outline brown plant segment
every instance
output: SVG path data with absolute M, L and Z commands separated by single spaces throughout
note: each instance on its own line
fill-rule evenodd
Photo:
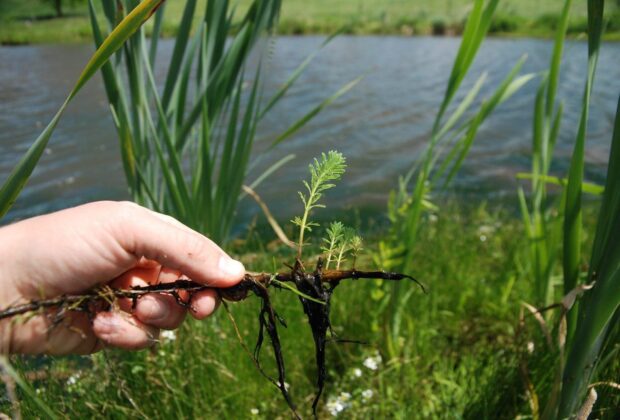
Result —
M 215 288 L 224 300 L 236 302 L 246 299 L 251 292 L 263 301 L 259 317 L 259 332 L 257 342 L 252 356 L 258 368 L 281 392 L 296 418 L 300 418 L 291 399 L 285 380 L 286 376 L 284 359 L 277 327 L 278 322 L 285 325 L 273 307 L 268 288 L 273 287 L 282 288 L 282 283 L 293 283 L 299 294 L 299 299 L 303 307 L 312 331 L 315 348 L 315 356 L 317 368 L 317 393 L 312 405 L 314 416 L 325 384 L 326 375 L 325 349 L 327 341 L 327 332 L 331 331 L 330 312 L 331 298 L 335 288 L 344 280 L 377 279 L 392 281 L 410 280 L 425 288 L 413 277 L 399 273 L 379 271 L 343 270 L 324 270 L 320 258 L 315 270 L 310 272 L 305 271 L 303 264 L 298 259 L 289 272 L 269 273 L 247 273 L 237 285 L 227 288 Z M 116 289 L 106 286 L 77 295 L 65 295 L 49 299 L 34 300 L 0 310 L 0 320 L 26 314 L 45 313 L 51 320 L 52 327 L 58 325 L 67 311 L 78 311 L 93 315 L 98 311 L 111 309 L 116 299 L 122 298 L 131 299 L 133 308 L 140 298 L 151 293 L 172 295 L 178 304 L 190 309 L 193 295 L 198 292 L 214 288 L 186 279 L 180 279 L 175 282 L 144 286 L 136 286 L 130 289 Z M 278 370 L 278 379 L 271 378 L 262 371 L 258 358 L 266 331 L 269 338 Z M 190 296 L 186 299 L 181 298 L 181 290 Z

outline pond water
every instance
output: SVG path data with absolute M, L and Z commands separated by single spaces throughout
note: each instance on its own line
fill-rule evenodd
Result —
M 312 157 L 331 149 L 337 149 L 347 156 L 349 168 L 335 196 L 330 197 L 330 207 L 343 209 L 360 206 L 383 211 L 388 193 L 396 185 L 398 176 L 408 170 L 424 148 L 459 44 L 458 38 L 360 36 L 336 38 L 321 52 L 288 95 L 264 121 L 258 132 L 256 151 L 260 158 L 250 173 L 250 180 L 281 157 L 294 152 L 297 158 L 259 187 L 258 192 L 279 216 L 289 217 L 301 208 L 296 194 Z M 100 78 L 96 76 L 69 107 L 29 183 L 4 222 L 92 200 L 128 198 L 115 132 Z M 13 166 L 45 126 L 64 99 L 92 51 L 91 45 L 40 45 L 0 48 L 0 180 L 4 180 Z M 473 148 L 454 184 L 455 193 L 474 200 L 512 198 L 516 190 L 515 173 L 529 170 L 533 101 L 539 79 L 535 79 L 499 108 L 481 128 Z M 602 48 L 593 96 L 586 154 L 586 180 L 600 183 L 604 182 L 614 115 L 620 89 L 620 43 L 605 43 Z M 552 41 L 525 39 L 489 39 L 484 43 L 462 91 L 471 86 L 481 72 L 488 71 L 489 77 L 480 97 L 488 96 L 523 53 L 529 55 L 522 72 L 539 72 L 547 68 L 552 47 Z M 562 176 L 566 173 L 578 123 L 586 71 L 587 47 L 586 42 L 572 41 L 566 44 L 559 95 L 566 105 L 552 173 Z M 275 90 L 305 58 L 319 47 L 323 37 L 280 37 L 273 41 L 265 82 L 266 96 Z M 353 90 L 333 104 L 290 140 L 273 150 L 262 153 L 278 133 L 346 83 L 362 74 L 364 78 Z M 165 41 L 156 73 L 161 75 L 171 51 L 172 43 Z M 241 211 L 242 220 L 260 211 L 253 203 L 246 202 Z

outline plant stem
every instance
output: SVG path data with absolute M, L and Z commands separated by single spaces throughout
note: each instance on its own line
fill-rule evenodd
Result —
M 191 306 L 191 298 L 184 302 L 177 293 L 184 290 L 192 295 L 197 292 L 209 289 L 214 289 L 218 291 L 221 297 L 229 301 L 240 301 L 245 299 L 255 284 L 260 284 L 264 289 L 272 284 L 271 280 L 275 279 L 280 282 L 294 282 L 293 273 L 279 273 L 275 274 L 263 273 L 248 273 L 240 283 L 229 288 L 216 288 L 182 278 L 174 282 L 145 286 L 137 286 L 130 289 L 117 289 L 106 287 L 75 295 L 64 295 L 48 299 L 34 300 L 27 303 L 11 306 L 0 311 L 0 320 L 49 308 L 61 308 L 72 310 L 88 312 L 91 304 L 98 302 L 105 302 L 110 303 L 111 299 L 126 298 L 135 302 L 143 296 L 150 293 L 167 294 L 174 296 L 179 304 L 183 306 Z M 412 277 L 405 274 L 380 271 L 334 270 L 325 270 L 318 276 L 323 283 L 334 283 L 347 279 L 379 279 L 397 281 L 407 279 L 414 281 L 424 289 L 422 285 Z M 306 276 L 315 276 L 315 273 L 305 273 Z

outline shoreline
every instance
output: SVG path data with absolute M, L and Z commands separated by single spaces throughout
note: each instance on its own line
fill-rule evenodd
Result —
M 339 31 L 351 35 L 458 36 L 462 33 L 466 17 L 471 7 L 471 0 L 449 0 L 421 3 L 387 0 L 364 0 L 332 2 L 325 0 L 306 2 L 302 0 L 288 0 L 283 3 L 276 33 L 280 35 L 330 35 Z M 91 42 L 92 35 L 87 2 L 63 2 L 62 12 L 53 7 L 52 2 L 45 3 L 40 0 L 3 0 L 0 4 L 0 45 L 11 45 Z M 490 24 L 488 36 L 497 37 L 552 39 L 558 26 L 564 0 L 550 0 L 541 3 L 535 0 L 505 0 L 496 10 Z M 577 2 L 571 7 L 567 29 L 567 37 L 571 39 L 585 37 L 588 24 L 586 3 Z M 184 2 L 167 2 L 162 23 L 162 33 L 164 37 L 172 37 L 177 33 L 184 9 Z M 620 4 L 611 1 L 605 9 L 604 16 L 606 27 L 603 39 L 609 41 L 620 41 Z M 239 20 L 244 14 L 252 0 L 239 0 L 234 20 Z M 196 0 L 197 14 L 193 21 L 195 27 L 205 10 L 207 0 Z M 102 16 L 101 5 L 97 2 L 95 6 L 98 16 Z M 151 30 L 153 22 L 147 22 L 145 26 L 147 33 Z
M 326 36 L 339 32 L 343 35 L 358 36 L 447 37 L 459 37 L 462 33 L 462 25 L 457 22 L 450 23 L 422 22 L 387 24 L 372 20 L 338 25 L 286 20 L 280 21 L 276 36 Z M 48 20 L 0 20 L 0 46 L 38 45 L 43 44 L 76 44 L 92 42 L 91 28 L 86 16 L 72 15 L 66 17 Z M 515 38 L 554 39 L 555 28 L 536 26 L 536 22 L 525 22 L 517 28 L 504 27 L 501 18 L 489 32 L 487 38 Z M 586 27 L 578 20 L 567 28 L 567 39 L 572 40 L 587 39 Z M 614 21 L 607 32 L 603 34 L 603 41 L 612 42 L 620 42 L 620 24 Z M 169 23 L 164 25 L 162 33 L 164 38 L 173 38 L 176 34 L 179 28 Z M 147 35 L 151 28 L 147 26 Z
M 76 37 L 57 39 L 53 38 L 41 39 L 37 38 L 33 39 L 24 39 L 4 38 L 0 35 L 0 47 L 12 47 L 46 45 L 65 45 L 88 44 L 92 43 L 92 39 L 88 36 L 84 37 Z M 379 37 L 384 36 L 388 37 L 417 38 L 435 37 L 440 38 L 457 38 L 461 36 L 461 33 L 451 32 L 440 34 L 436 34 L 431 32 L 427 33 L 406 34 L 397 32 L 343 32 L 338 36 L 369 37 Z M 546 34 L 527 32 L 499 32 L 487 35 L 486 39 L 514 39 L 553 40 L 553 33 Z M 308 32 L 302 33 L 277 31 L 273 36 L 300 37 L 312 37 L 321 36 L 326 37 L 331 35 L 331 33 L 325 32 Z M 614 32 L 603 35 L 602 42 L 620 42 L 620 32 Z M 566 39 L 569 41 L 587 41 L 587 33 L 574 34 L 567 35 Z M 175 33 L 168 33 L 163 35 L 163 39 L 174 39 Z

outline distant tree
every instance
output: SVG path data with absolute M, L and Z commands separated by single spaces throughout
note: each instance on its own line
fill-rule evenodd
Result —
M 53 6 L 55 10 L 57 18 L 58 17 L 62 17 L 63 15 L 63 10 L 62 8 L 63 4 L 63 0 L 43 0 L 47 3 L 51 3 Z M 81 2 L 84 0 L 69 0 L 70 3 L 73 4 L 77 2 Z M 64 0 L 64 4 L 68 3 Z

